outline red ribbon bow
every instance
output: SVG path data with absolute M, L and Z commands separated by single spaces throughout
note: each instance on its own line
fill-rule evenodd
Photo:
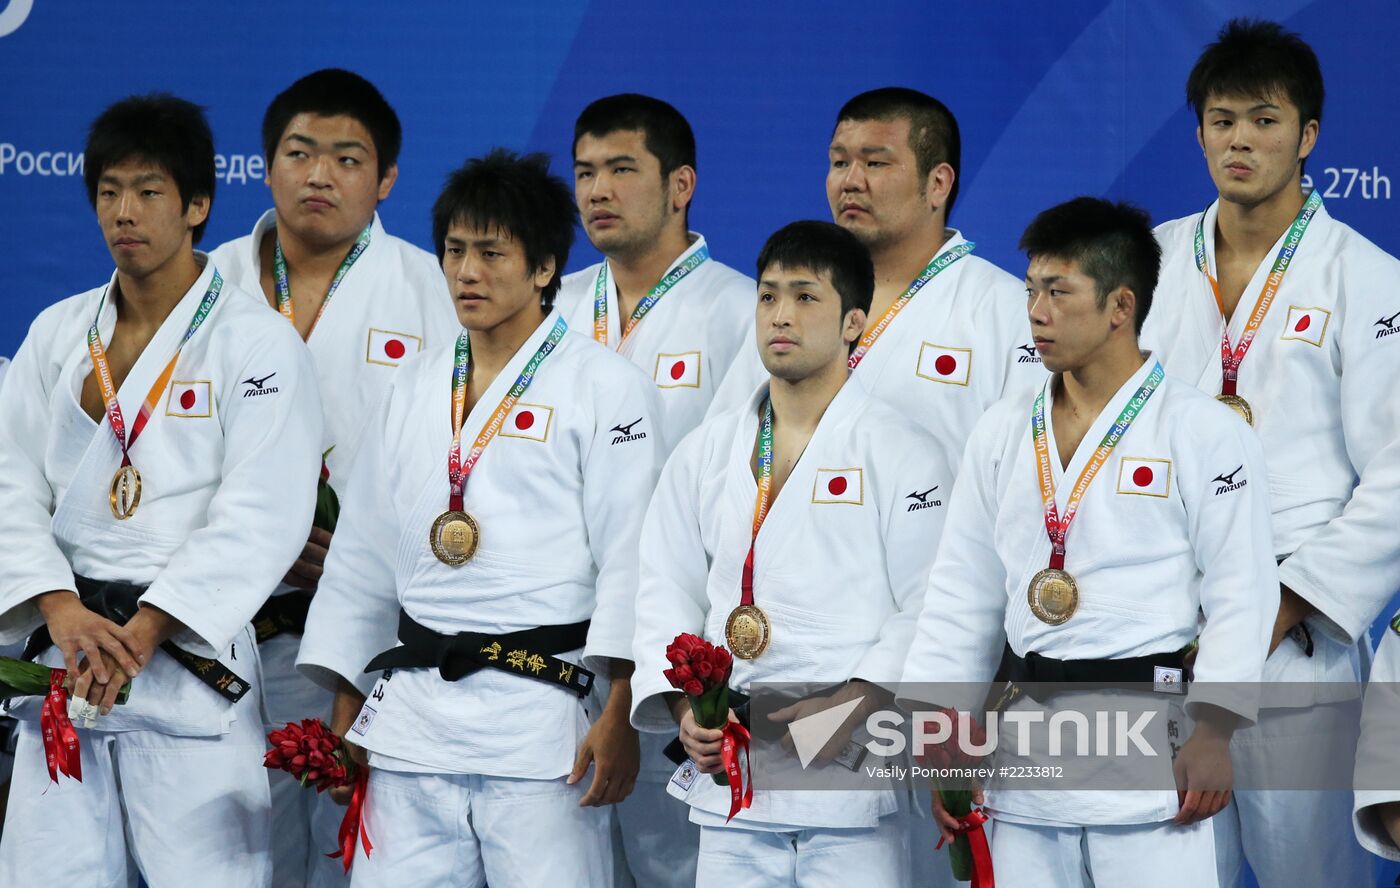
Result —
M 721 743 L 722 760 L 728 779 L 731 792 L 731 807 L 726 821 L 732 820 L 740 810 L 751 807 L 753 797 L 752 775 L 749 763 L 750 732 L 736 721 L 730 721 L 725 726 Z M 740 757 L 742 752 L 742 764 Z
M 367 859 L 370 855 L 373 847 L 364 825 L 364 810 L 367 793 L 368 768 L 360 767 L 357 772 L 352 796 L 339 828 L 338 837 L 339 850 L 327 855 L 331 859 L 342 858 L 345 873 L 349 873 L 355 853 L 355 847 L 357 839 L 362 843 Z
M 958 820 L 956 832 L 966 834 L 969 841 L 973 864 L 971 888 L 995 888 L 994 876 L 988 841 L 983 826 L 989 819 L 982 809 L 976 809 Z M 941 836 L 934 850 L 940 850 L 947 839 Z
M 67 714 L 69 695 L 63 686 L 66 676 L 66 669 L 53 669 L 50 674 L 50 689 L 44 700 L 41 710 L 41 727 L 48 772 L 52 782 L 56 782 L 60 773 L 82 782 L 79 738 Z

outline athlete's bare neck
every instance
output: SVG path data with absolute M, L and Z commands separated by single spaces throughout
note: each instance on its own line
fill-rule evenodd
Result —
M 473 388 L 480 380 L 482 391 L 512 358 L 539 327 L 548 313 L 534 301 L 530 306 L 506 319 L 492 328 L 469 331 L 471 353 Z
M 203 267 L 189 248 L 180 251 L 158 269 L 139 277 L 117 272 L 117 287 L 113 297 L 117 309 L 118 323 L 124 331 L 140 339 L 143 331 L 147 339 L 162 325 L 170 313 L 190 289 L 202 273 Z
M 770 381 L 770 396 L 773 407 L 775 424 L 780 424 L 786 429 L 809 434 L 815 430 L 826 410 L 839 391 L 849 375 L 846 361 L 832 362 L 814 373 L 799 380 L 787 381 L 774 376 Z
M 1272 247 L 1291 225 L 1306 200 L 1296 176 L 1289 185 L 1259 203 L 1248 205 L 1221 199 L 1217 216 L 1215 250 L 1218 261 L 1235 257 L 1254 257 L 1256 266 L 1266 256 Z
M 690 247 L 693 242 L 682 220 L 667 226 L 660 236 L 639 251 L 607 256 L 609 269 L 617 288 L 619 304 L 626 317 Z
M 1093 416 L 1101 412 L 1126 381 L 1141 368 L 1147 357 L 1138 347 L 1135 335 L 1125 330 L 1126 335 L 1116 335 L 1110 338 L 1092 359 L 1079 367 L 1060 374 L 1057 393 L 1057 407 L 1061 402 L 1077 411 Z
M 875 273 L 875 290 L 869 317 L 873 320 L 879 318 L 919 275 L 948 239 L 950 233 L 943 227 L 942 216 L 941 212 L 935 216 L 935 223 L 922 227 L 917 234 L 871 250 Z

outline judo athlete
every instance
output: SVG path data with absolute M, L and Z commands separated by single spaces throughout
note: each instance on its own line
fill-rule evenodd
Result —
M 676 734 L 697 767 L 677 771 L 670 789 L 691 806 L 691 820 L 701 825 L 697 886 L 826 886 L 856 882 L 877 887 L 908 884 L 908 828 L 893 790 L 756 790 L 751 806 L 727 822 L 732 793 L 705 775 L 721 771 L 721 731 L 698 728 L 688 703 L 665 681 L 666 646 L 682 631 L 728 646 L 735 657 L 730 687 L 743 694 L 754 681 L 807 682 L 838 687 L 780 712 L 789 720 L 860 699 L 829 746 L 838 754 L 879 695 L 871 690 L 901 672 L 943 517 L 951 470 L 936 440 L 911 419 L 869 392 L 846 362 L 864 327 L 874 279 L 867 251 L 853 235 L 829 222 L 796 222 L 773 234 L 758 258 L 757 335 L 770 376 L 751 392 L 746 407 L 707 422 L 681 442 L 666 466 L 648 512 L 641 543 L 642 576 L 637 603 L 633 722 L 643 730 Z
M 663 453 L 655 385 L 630 362 L 569 327 L 553 303 L 573 236 L 576 212 L 566 183 L 548 173 L 546 157 L 495 151 L 453 172 L 433 209 L 434 240 L 463 331 L 451 346 L 423 352 L 394 375 L 351 469 L 342 515 L 308 619 L 297 667 L 336 694 L 332 728 L 368 753 L 370 772 L 365 823 L 374 851 L 358 846 L 352 876 L 354 886 L 521 885 L 606 886 L 613 878 L 608 812 L 601 807 L 627 797 L 638 773 L 638 738 L 628 721 L 638 534 Z M 610 694 L 594 690 L 594 680 L 611 683 Z
M 867 325 L 848 363 L 867 390 L 927 427 L 956 461 L 975 422 L 1006 390 L 1031 391 L 1044 379 L 1039 356 L 1032 347 L 1017 280 L 975 254 L 973 243 L 947 224 L 960 185 L 960 136 L 956 118 L 939 100 L 907 88 L 883 88 L 855 96 L 840 110 L 830 144 L 826 192 L 834 222 L 852 232 L 870 251 L 877 281 Z M 754 353 L 742 351 L 713 405 L 711 414 L 742 404 L 766 374 Z
M 338 491 L 367 428 L 366 417 L 383 397 L 395 368 L 422 349 L 452 342 L 461 328 L 434 256 L 385 232 L 375 209 L 395 185 L 402 128 L 393 109 L 372 84 L 352 72 L 327 68 L 301 78 L 272 100 L 263 119 L 263 144 L 274 207 L 259 219 L 251 234 L 222 245 L 211 255 L 228 280 L 261 297 L 290 321 L 307 344 L 315 363 L 325 415 L 322 447 L 327 483 Z M 296 672 L 294 663 L 310 601 L 318 583 L 331 534 L 330 528 L 310 527 L 302 554 L 254 621 L 262 659 L 269 731 L 310 716 L 329 719 L 332 695 Z M 342 811 L 324 794 L 306 792 L 288 773 L 272 771 L 274 888 L 323 887 L 347 884 L 342 865 L 325 855 L 334 849 Z M 261 392 L 278 387 L 278 377 L 262 380 Z
M 1270 542 L 1265 468 L 1256 439 L 1231 411 L 1186 384 L 1166 376 L 1156 356 L 1139 351 L 1136 332 L 1150 309 L 1160 256 L 1145 212 L 1082 197 L 1039 214 L 1020 241 L 1030 258 L 1026 286 L 1031 333 L 1051 377 L 1033 397 L 1007 397 L 986 414 L 970 437 L 905 674 L 906 683 L 988 683 L 1004 658 L 1012 682 L 1095 682 L 1138 699 L 1180 701 L 1195 727 L 1174 758 L 1158 757 L 1162 789 L 1150 786 L 1151 773 L 1131 789 L 1017 788 L 1013 777 L 988 789 L 992 856 L 998 886 L 1213 886 L 1216 882 L 1212 816 L 1226 804 L 1232 786 L 1227 745 L 1235 726 L 1254 719 L 1272 615 L 1277 609 L 1277 577 Z M 1042 716 L 1100 696 L 1094 691 L 1067 690 L 1042 702 L 1024 694 L 1007 710 Z M 955 688 L 906 684 L 900 694 L 920 702 L 959 706 L 936 697 Z M 1191 684 L 1184 655 L 1199 632 L 1200 647 Z M 1013 748 L 1017 726 L 1001 723 L 1000 744 Z M 1166 749 L 1166 718 L 1156 719 L 1158 749 Z M 1142 682 L 1154 691 L 1112 688 Z M 956 821 L 943 811 L 940 824 L 950 831 Z
M 76 710 L 82 698 L 104 713 L 75 719 L 83 781 L 61 776 L 50 786 L 39 699 L 20 705 L 21 730 L 0 861 L 0 884 L 127 886 L 129 860 L 152 888 L 207 884 L 261 886 L 269 883 L 269 788 L 261 758 L 265 745 L 257 682 L 261 677 L 251 620 L 295 559 L 313 511 L 322 429 L 311 357 L 292 329 L 222 275 L 211 258 L 193 250 L 205 228 L 216 182 L 212 136 L 198 107 L 160 95 L 129 98 L 109 107 L 91 126 L 85 153 L 86 188 L 117 270 L 105 285 L 59 302 L 39 314 L 16 356 L 0 398 L 0 532 L 8 543 L 0 573 L 0 643 L 29 638 L 26 653 L 68 671 Z M 113 707 L 117 693 L 131 680 L 130 702 Z
M 557 300 L 572 328 L 619 352 L 653 378 L 663 408 L 657 422 L 669 449 L 699 424 L 722 377 L 741 348 L 752 349 L 754 281 L 712 258 L 704 236 L 688 230 L 688 210 L 696 188 L 696 145 L 689 123 L 673 106 L 648 96 L 628 94 L 600 98 L 583 110 L 576 123 L 573 149 L 575 196 L 584 230 L 605 261 L 565 277 Z M 662 754 L 667 737 L 644 733 L 639 787 L 615 810 L 625 864 L 637 886 L 693 886 L 698 830 L 666 795 L 666 783 L 677 766 Z
M 1156 233 L 1163 248 L 1161 299 L 1142 337 L 1163 360 L 1166 370 L 1232 407 L 1253 426 L 1265 451 L 1281 592 L 1265 674 L 1267 681 L 1290 684 L 1268 700 L 1258 724 L 1234 737 L 1236 768 L 1257 776 L 1256 787 L 1292 757 L 1320 754 L 1318 739 L 1348 731 L 1347 707 L 1360 695 L 1366 632 L 1400 585 L 1400 499 L 1400 403 L 1384 394 L 1400 383 L 1400 338 L 1387 335 L 1400 303 L 1400 263 L 1328 213 L 1319 191 L 1302 189 L 1303 164 L 1317 143 L 1324 87 L 1316 56 L 1303 40 L 1270 22 L 1231 22 L 1202 54 L 1188 80 L 1187 95 L 1198 117 L 1198 140 L 1219 196 L 1203 212 L 1163 224 Z M 1370 883 L 1371 863 L 1347 830 L 1352 800 L 1349 791 L 1240 791 L 1218 825 L 1222 885 L 1237 886 L 1246 860 L 1263 888 Z

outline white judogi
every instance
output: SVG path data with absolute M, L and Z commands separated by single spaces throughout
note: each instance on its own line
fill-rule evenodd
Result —
M 855 375 L 866 389 L 924 427 L 938 440 L 950 457 L 955 471 L 968 435 L 981 415 L 1003 394 L 1035 390 L 1045 376 L 1030 335 L 1023 283 L 973 253 L 959 259 L 928 282 L 894 319 L 857 366 Z M 710 416 L 739 407 L 767 376 L 756 343 L 751 341 L 739 354 L 710 407 Z M 940 253 L 967 242 L 962 234 L 952 229 Z
M 771 646 L 753 661 L 735 660 L 730 686 L 743 690 L 755 681 L 837 683 L 857 678 L 884 685 L 902 669 L 932 551 L 943 522 L 942 496 L 952 475 L 936 441 L 918 426 L 869 394 L 853 374 L 834 398 L 762 525 L 755 549 L 754 600 L 769 616 L 773 629 Z M 653 496 L 641 542 L 642 575 L 637 602 L 633 723 L 640 729 L 674 736 L 676 727 L 662 694 L 672 691 L 664 676 L 666 647 L 679 632 L 692 632 L 723 644 L 726 617 L 739 602 L 741 573 L 750 544 L 757 487 L 750 465 L 766 382 L 741 411 L 728 413 L 692 433 L 673 454 Z M 762 873 L 775 866 L 787 884 L 818 884 L 800 876 L 809 843 L 830 847 L 833 870 L 877 884 L 904 884 L 907 855 L 904 829 L 881 824 L 898 808 L 894 791 L 785 792 L 757 790 L 752 805 L 727 825 L 730 830 L 785 831 L 793 840 L 785 846 L 757 837 L 744 841 Z M 709 829 L 726 829 L 730 792 L 702 776 L 685 787 L 692 820 L 702 825 L 702 884 L 749 884 L 742 864 L 722 865 L 721 858 L 740 859 L 707 846 Z M 848 839 L 859 854 L 839 852 Z M 839 594 L 815 594 L 815 590 L 839 590 Z
M 1366 850 L 1391 860 L 1400 860 L 1400 849 L 1381 824 L 1375 806 L 1400 802 L 1400 746 L 1396 742 L 1400 720 L 1400 614 L 1395 614 L 1376 650 L 1363 710 L 1362 732 L 1357 754 L 1353 823 L 1357 839 Z
M 367 425 L 366 418 L 382 399 L 395 368 L 418 352 L 453 341 L 460 328 L 444 278 L 433 255 L 386 233 L 376 213 L 371 225 L 369 244 L 346 273 L 306 341 L 315 364 L 324 413 L 324 450 L 332 487 L 343 492 L 345 478 Z M 325 887 L 348 884 L 341 862 L 325 857 L 334 848 L 342 809 L 323 794 L 308 792 L 285 772 L 272 772 L 274 888 Z M 285 632 L 259 644 L 265 676 L 264 694 L 270 731 L 308 717 L 330 718 L 330 695 L 297 673 L 294 664 L 301 638 Z M 265 236 L 276 229 L 276 210 L 269 210 L 259 219 L 251 234 L 221 245 L 211 254 L 229 281 L 262 299 L 260 247 Z M 298 591 L 283 582 L 276 594 Z
M 679 280 L 639 322 L 624 341 L 621 334 L 628 319 L 619 311 L 616 281 L 610 270 L 606 277 L 607 345 L 634 363 L 654 380 L 663 410 L 658 421 L 669 449 L 682 440 L 704 417 L 720 381 L 741 348 L 752 344 L 756 291 L 755 281 L 710 258 Z M 662 754 L 668 737 L 646 733 L 641 735 L 642 764 L 637 787 L 615 810 L 626 864 L 636 884 L 648 888 L 693 888 L 700 831 L 685 818 L 685 810 L 668 799 L 665 786 L 676 766 Z M 603 262 L 564 277 L 557 302 L 573 331 L 594 336 L 596 286 Z M 708 247 L 702 235 L 692 233 L 693 243 L 671 265 L 677 268 Z
M 180 354 L 173 378 L 130 454 L 144 482 L 139 512 L 119 523 L 109 511 L 108 490 L 122 455 L 105 417 L 97 424 L 79 406 L 84 378 L 93 371 L 85 338 L 106 286 L 65 300 L 41 313 L 20 350 L 0 399 L 0 533 L 9 543 L 0 558 L 0 643 L 23 639 L 43 622 L 31 599 L 43 591 L 74 588 L 74 575 L 149 585 L 141 600 L 174 616 L 186 627 L 171 640 L 189 652 L 215 658 L 256 687 L 262 677 L 249 621 L 297 555 L 312 510 L 321 436 L 320 407 L 309 355 L 287 324 L 226 280 L 218 302 Z M 19 707 L 23 727 L 0 861 L 0 883 L 19 885 L 53 879 L 79 884 L 124 884 L 128 852 L 153 888 L 201 879 L 216 884 L 261 885 L 268 881 L 268 788 L 260 757 L 265 746 L 256 688 L 233 706 L 160 650 L 133 683 L 131 698 L 90 730 L 80 729 L 85 780 L 48 787 L 34 699 Z M 153 337 L 118 391 L 129 431 L 153 382 L 174 354 L 216 271 L 203 255 L 204 271 Z M 104 343 L 111 343 L 117 310 L 109 298 L 98 323 Z M 277 386 L 269 396 L 249 397 L 250 379 L 275 375 Z M 62 667 L 61 653 L 51 647 L 40 661 Z M 122 839 L 122 821 L 129 825 L 130 846 Z
M 1078 612 L 1058 627 L 1039 621 L 1027 605 L 1027 587 L 1051 559 L 1031 430 L 1032 398 L 1006 398 L 989 411 L 970 437 L 904 677 L 905 682 L 960 682 L 982 687 L 993 678 L 1006 643 L 1021 657 L 1032 651 L 1057 660 L 1120 659 L 1179 650 L 1200 633 L 1194 683 L 1184 702 L 1188 716 L 1199 702 L 1215 703 L 1251 721 L 1258 706 L 1247 685 L 1259 680 L 1278 598 L 1276 573 L 1269 541 L 1267 494 L 1258 444 L 1233 412 L 1170 377 L 1160 384 L 1086 490 L 1068 534 L 1066 569 L 1077 579 L 1080 597 Z M 1105 846 L 1127 826 L 1167 830 L 1178 808 L 1176 791 L 999 790 L 994 780 L 987 794 L 999 886 L 1083 884 L 1053 877 L 1060 864 L 1036 858 L 1004 870 L 997 847 L 1000 822 L 1009 821 L 1030 828 L 1073 828 L 1072 843 Z M 1151 356 L 1120 389 L 1090 427 L 1067 466 L 1060 465 L 1052 421 L 1053 379 L 1048 378 L 1045 409 L 1051 468 L 1060 516 L 1086 463 L 1157 362 Z M 1094 885 L 1149 884 L 1142 879 L 1175 877 L 1185 865 L 1183 843 L 1171 841 L 1171 865 L 1137 858 L 1132 874 L 1092 861 Z M 982 699 L 923 700 L 939 690 L 907 685 L 901 693 L 919 701 L 970 708 Z M 1194 852 L 1208 875 L 1214 851 L 1206 829 Z M 1002 725 L 1002 747 L 1010 748 L 1011 728 Z M 1040 705 L 1025 697 L 1014 708 L 1035 708 Z M 1108 853 L 1104 862 L 1131 858 Z
M 607 658 L 630 659 L 636 577 L 636 543 L 647 498 L 659 471 L 663 442 L 653 423 L 658 410 L 654 386 L 628 362 L 571 331 L 548 356 L 469 476 L 464 507 L 481 522 L 480 547 L 472 561 L 455 569 L 436 560 L 428 545 L 430 524 L 448 505 L 447 455 L 450 445 L 453 348 L 432 349 L 397 373 L 352 471 L 341 520 L 297 661 L 304 674 L 330 689 L 341 676 L 371 695 L 348 738 L 368 750 L 374 770 L 368 804 L 374 810 L 376 781 L 405 786 L 404 775 L 421 782 L 420 797 L 438 774 L 451 776 L 473 818 L 453 853 L 499 884 L 606 884 L 611 871 L 605 810 L 575 807 L 592 776 L 573 787 L 561 787 L 591 721 L 584 701 L 557 687 L 489 667 L 450 684 L 432 669 L 399 669 L 378 680 L 363 671 L 371 657 L 396 645 L 397 612 L 401 606 L 419 623 L 438 632 L 504 632 L 592 619 L 585 649 L 558 656 L 606 676 Z M 356 858 L 354 884 L 438 884 L 413 858 L 414 843 L 374 835 L 373 858 Z M 462 424 L 464 454 L 559 318 L 552 312 L 489 386 Z M 406 803 L 395 815 L 395 836 L 441 834 L 445 812 Z M 543 796 L 552 814 L 505 815 L 505 807 Z
M 1388 394 L 1400 380 L 1400 335 L 1389 334 L 1400 306 L 1400 263 L 1321 208 L 1314 216 L 1240 370 L 1238 392 L 1253 405 L 1256 430 L 1267 460 L 1279 580 L 1318 609 L 1305 622 L 1314 649 L 1308 657 L 1301 632 L 1286 639 L 1266 662 L 1267 680 L 1294 683 L 1285 696 L 1271 700 L 1258 728 L 1236 734 L 1233 744 L 1236 766 L 1269 770 L 1268 749 L 1305 749 L 1319 725 L 1270 708 L 1314 704 L 1322 722 L 1334 716 L 1324 705 L 1354 698 L 1360 693 L 1360 639 L 1400 585 L 1400 499 L 1400 404 Z M 1226 818 L 1239 839 L 1221 843 L 1222 882 L 1235 885 L 1241 866 L 1241 847 L 1263 885 L 1361 884 L 1369 879 L 1370 863 L 1344 832 L 1351 799 L 1347 793 L 1242 793 Z M 1222 319 L 1208 282 L 1197 268 L 1193 246 L 1198 214 L 1161 225 L 1156 232 L 1163 249 L 1161 281 L 1141 338 L 1159 351 L 1168 372 L 1212 395 L 1220 391 Z M 1229 324 L 1232 342 L 1238 341 L 1277 255 L 1282 236 L 1251 279 Z M 1216 203 L 1205 211 L 1204 236 L 1208 266 L 1215 275 Z M 1269 725 L 1274 716 L 1299 724 L 1296 729 Z M 1301 683 L 1317 683 L 1309 696 Z

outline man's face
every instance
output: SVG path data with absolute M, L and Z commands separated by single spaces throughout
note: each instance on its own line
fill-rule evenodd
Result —
M 460 323 L 471 330 L 490 330 L 525 310 L 539 305 L 541 292 L 553 277 L 554 263 L 551 258 L 541 269 L 530 269 L 523 245 L 508 232 L 498 228 L 486 229 L 470 227 L 454 222 L 447 231 L 442 267 Z
M 208 196 L 191 200 L 188 208 L 181 210 L 182 199 L 175 181 L 164 168 L 140 159 L 131 158 L 105 168 L 98 181 L 95 209 L 108 248 L 119 271 L 131 277 L 142 278 L 161 268 L 181 251 L 192 249 L 192 229 L 207 218 L 210 202 Z
M 388 169 L 382 182 L 379 178 L 377 150 L 367 128 L 352 116 L 340 115 L 327 117 L 306 113 L 293 116 L 269 162 L 266 181 L 272 192 L 280 223 L 289 227 L 297 237 L 317 246 L 333 246 L 354 239 L 372 218 L 379 201 L 387 198 L 397 177 L 397 167 Z
M 1109 295 L 1106 303 L 1101 309 L 1098 304 L 1097 283 L 1083 272 L 1075 261 L 1051 257 L 1035 257 L 1031 261 L 1025 278 L 1029 318 L 1035 346 L 1046 369 L 1052 372 L 1063 372 L 1076 370 L 1088 364 L 1104 346 L 1112 332 L 1123 323 L 1131 324 L 1133 300 L 1129 299 L 1125 310 L 1117 290 Z
M 931 212 L 928 199 L 925 179 L 919 176 L 917 159 L 910 143 L 910 122 L 906 119 L 842 121 L 836 127 L 829 150 L 829 164 L 826 182 L 827 196 L 834 221 L 851 232 L 871 250 L 901 240 L 927 221 Z
M 832 284 L 828 273 L 771 265 L 764 270 L 759 281 L 756 317 L 756 333 L 762 361 L 769 373 L 778 378 L 792 382 L 804 379 L 836 362 L 846 364 L 850 343 L 858 339 L 865 323 L 865 313 L 856 308 L 843 314 L 840 295 Z
M 1298 108 L 1285 97 L 1248 97 L 1211 95 L 1206 102 L 1202 121 L 1197 134 L 1212 178 L 1223 200 L 1248 206 L 1258 205 L 1290 185 L 1298 171 L 1300 160 L 1308 156 L 1315 145 L 1318 129 L 1317 121 L 1300 121 Z
M 671 191 L 671 176 L 661 176 L 659 160 L 645 147 L 645 134 L 638 130 L 618 130 L 600 137 L 584 134 L 575 146 L 574 183 L 576 202 L 586 232 L 594 246 L 606 255 L 623 255 L 643 249 L 655 241 L 676 212 Z

